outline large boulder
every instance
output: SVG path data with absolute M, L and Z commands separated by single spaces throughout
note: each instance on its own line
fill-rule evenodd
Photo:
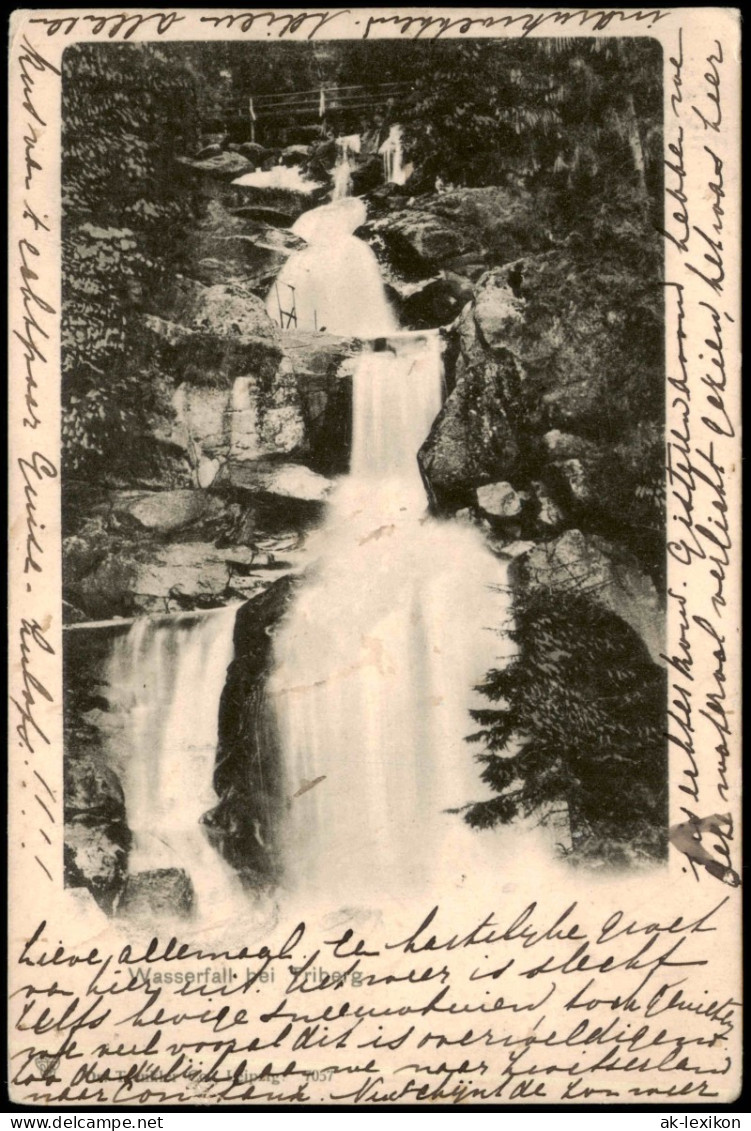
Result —
M 103 911 L 111 911 L 124 885 L 132 838 L 127 822 L 123 790 L 117 774 L 92 753 L 80 755 L 68 748 L 64 765 L 64 861 L 66 886 L 87 888 Z
M 228 478 L 233 485 L 257 492 L 319 504 L 325 501 L 333 486 L 332 481 L 300 464 L 284 463 L 258 463 L 232 464 L 228 470 Z
M 260 167 L 263 163 L 270 155 L 270 151 L 258 143 L 254 142 L 242 142 L 237 147 L 238 151 L 257 167 Z
M 523 537 L 548 537 L 552 531 L 570 526 L 628 544 L 655 578 L 664 570 L 664 508 L 660 316 L 630 281 L 625 294 L 603 286 L 603 275 L 618 279 L 614 252 L 595 256 L 583 249 L 547 251 L 488 271 L 475 283 L 473 300 L 457 321 L 448 379 L 457 381 L 419 457 L 433 503 L 451 509 L 472 504 L 471 489 L 504 480 L 530 496 L 520 531 Z M 638 325 L 627 306 L 637 303 Z
M 452 272 L 445 271 L 439 276 L 421 285 L 401 288 L 396 283 L 400 309 L 400 323 L 408 328 L 415 329 L 434 328 L 451 323 L 474 296 L 473 288 L 467 279 Z
M 522 511 L 522 499 L 515 489 L 507 482 L 499 482 L 480 487 L 477 491 L 477 501 L 479 506 L 485 513 L 494 517 L 503 519 L 516 518 Z
M 483 254 L 475 233 L 463 230 L 450 223 L 442 221 L 431 212 L 424 209 L 413 209 L 380 225 L 374 223 L 371 227 L 381 235 L 390 254 L 392 264 L 406 273 L 420 275 L 452 262 L 458 257 L 469 252 Z
M 197 158 L 177 158 L 178 162 L 187 169 L 197 174 L 225 181 L 230 181 L 239 176 L 254 170 L 256 164 L 244 154 L 220 149 L 218 146 L 211 146 L 209 153 L 205 148 Z
M 513 414 L 515 399 L 521 377 L 515 354 L 502 346 L 502 327 L 519 322 L 523 311 L 508 287 L 491 286 L 487 275 L 479 285 L 477 302 L 463 313 L 458 329 L 459 353 L 455 366 L 456 382 L 417 457 L 432 501 L 438 507 L 454 504 L 460 507 L 474 501 L 474 488 L 493 482 L 513 480 L 519 461 L 520 445 Z
M 232 378 L 250 373 L 271 379 L 276 371 L 282 353 L 279 329 L 266 312 L 264 303 L 245 282 L 230 282 L 208 286 L 180 277 L 163 299 L 160 314 L 146 314 L 146 326 L 154 336 L 165 363 L 178 380 L 188 380 L 191 384 L 214 386 L 231 384 Z
M 143 871 L 128 876 L 117 909 L 118 916 L 125 917 L 150 923 L 154 916 L 166 918 L 189 918 L 193 912 L 195 899 L 193 886 L 189 877 L 183 868 L 174 867 Z
M 664 631 L 664 610 L 654 583 L 631 552 L 598 536 L 571 529 L 550 541 L 540 543 L 514 559 L 511 568 L 511 576 L 515 583 L 525 589 L 536 591 L 585 593 L 594 601 L 614 613 L 634 629 L 647 647 L 654 663 L 662 664 L 661 655 L 665 650 Z
M 486 268 L 513 261 L 526 253 L 542 251 L 551 245 L 552 237 L 539 219 L 533 197 L 498 186 L 453 189 L 443 192 L 429 192 L 408 201 L 404 200 L 404 189 L 386 185 L 387 191 L 376 189 L 373 195 L 374 203 L 386 209 L 386 215 L 378 216 L 368 225 L 368 232 L 377 233 L 384 242 L 388 259 L 393 266 L 408 273 L 426 275 L 437 266 L 450 268 L 459 274 L 474 280 Z
M 273 634 L 293 599 L 298 582 L 289 576 L 279 580 L 260 596 L 247 602 L 238 612 L 234 635 L 234 655 L 220 703 L 219 734 L 214 783 L 219 802 L 204 818 L 205 827 L 212 841 L 249 886 L 257 887 L 273 883 L 279 876 L 279 831 L 286 804 L 284 793 L 284 775 L 279 742 L 273 715 L 266 698 L 266 684 L 272 665 Z
M 202 520 L 218 518 L 225 512 L 225 505 L 219 497 L 194 489 L 178 490 L 146 493 L 138 492 L 121 492 L 114 496 L 110 513 L 116 521 L 134 524 L 138 527 L 164 534 L 177 531 Z
M 439 507 L 467 505 L 471 500 L 474 488 L 500 478 L 511 478 L 515 472 L 519 453 L 518 443 L 499 394 L 505 376 L 503 363 L 492 367 L 463 373 L 439 414 L 427 439 L 418 453 L 418 461 L 432 504 Z
M 183 251 L 186 268 L 193 277 L 206 285 L 235 281 L 245 281 L 254 291 L 265 294 L 289 255 L 304 247 L 304 242 L 285 227 L 292 221 L 290 217 L 268 208 L 236 207 L 230 209 L 218 200 L 211 200 L 208 205 L 205 216 L 189 234 Z
M 499 349 L 508 348 L 509 342 L 523 322 L 524 312 L 524 305 L 514 294 L 505 275 L 497 272 L 489 272 L 480 279 L 475 289 L 473 319 L 482 345 L 492 352 Z

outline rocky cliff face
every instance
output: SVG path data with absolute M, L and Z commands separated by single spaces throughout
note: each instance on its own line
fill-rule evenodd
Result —
M 278 836 L 281 819 L 287 804 L 282 762 L 273 717 L 265 697 L 266 684 L 271 668 L 274 631 L 287 609 L 298 582 L 289 576 L 271 585 L 267 591 L 244 605 L 238 613 L 234 637 L 235 658 L 230 667 L 220 707 L 218 749 L 213 785 L 220 802 L 204 819 L 211 840 L 250 887 L 265 886 L 277 879 L 280 867 Z
M 266 314 L 262 296 L 296 242 L 287 226 L 314 198 L 238 196 L 230 182 L 239 169 L 265 158 L 220 150 L 196 163 L 210 204 L 186 254 L 192 276 L 179 277 L 144 316 L 144 334 L 172 379 L 152 431 L 170 474 L 139 469 L 95 484 L 66 484 L 64 587 L 69 620 L 95 619 L 218 605 L 244 597 L 235 635 L 235 656 L 222 702 L 215 787 L 221 802 L 207 817 L 207 828 L 231 863 L 254 885 L 274 880 L 275 832 L 285 801 L 276 740 L 264 700 L 273 631 L 295 588 L 304 531 L 319 520 L 332 477 L 347 470 L 351 443 L 352 363 L 362 344 L 324 334 L 282 333 Z M 463 189 L 411 197 L 408 187 L 378 186 L 371 193 L 371 219 L 359 233 L 372 243 L 405 326 L 443 326 L 448 396 L 417 457 L 432 510 L 477 524 L 495 553 L 512 561 L 517 595 L 575 591 L 629 625 L 658 663 L 662 637 L 662 297 L 654 271 L 623 273 L 622 258 L 633 252 L 628 231 L 590 246 L 554 236 L 536 215 L 534 199 L 510 188 Z M 116 788 L 84 760 L 71 776 L 69 873 L 72 877 L 86 853 L 95 861 L 97 897 L 105 904 L 121 886 L 128 845 Z M 79 780 L 92 783 L 85 807 L 79 806 Z
M 610 655 L 612 633 L 628 641 L 635 668 L 621 675 L 657 689 L 663 684 L 662 440 L 661 300 L 655 279 L 619 287 L 619 246 L 554 246 L 552 235 L 530 220 L 530 203 L 499 190 L 465 190 L 410 202 L 391 193 L 381 199 L 382 212 L 360 232 L 372 241 L 408 325 L 444 324 L 447 397 L 418 457 L 431 509 L 478 525 L 494 553 L 512 561 L 510 576 L 528 637 L 519 644 L 533 656 L 557 647 L 548 618 L 535 619 L 534 610 L 573 600 L 581 618 L 578 648 Z M 219 766 L 231 849 L 248 861 L 264 860 L 258 800 L 265 797 L 260 770 L 262 751 L 273 752 L 275 737 L 268 734 L 261 693 L 270 649 L 258 634 L 281 613 L 282 589 L 272 602 L 270 592 L 245 607 L 245 638 L 262 642 L 239 651 L 223 717 L 229 727 Z M 635 866 L 663 856 L 665 760 L 662 747 L 651 769 L 654 787 L 636 820 L 627 800 L 621 840 L 579 846 L 585 857 Z M 659 735 L 661 699 L 653 694 L 647 724 Z M 240 833 L 242 813 L 251 814 L 252 831 Z

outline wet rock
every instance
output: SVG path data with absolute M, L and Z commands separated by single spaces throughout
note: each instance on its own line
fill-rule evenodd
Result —
M 124 884 L 132 838 L 127 823 L 123 790 L 117 775 L 94 755 L 78 755 L 68 747 L 64 767 L 64 862 L 66 886 L 86 888 L 104 911 L 110 912 Z
M 358 163 L 352 172 L 352 191 L 354 195 L 361 195 L 372 190 L 383 182 L 383 164 L 381 158 L 376 155 Z
M 565 513 L 544 483 L 537 481 L 533 481 L 531 487 L 538 504 L 538 510 L 536 518 L 537 523 L 547 532 L 560 529 L 565 524 Z
M 238 145 L 238 152 L 253 162 L 256 167 L 260 166 L 270 155 L 270 151 L 260 144 L 253 142 L 245 142 Z
M 310 150 L 308 146 L 302 145 L 289 145 L 283 149 L 280 156 L 282 164 L 288 167 L 293 167 L 302 165 L 306 163 L 310 156 Z
M 209 286 L 185 279 L 177 280 L 171 293 L 165 295 L 161 315 L 146 315 L 146 327 L 157 339 L 164 358 L 177 379 L 200 385 L 228 385 L 231 378 L 252 372 L 269 377 L 275 373 L 282 353 L 278 328 L 268 316 L 263 302 L 245 282 L 231 282 Z
M 131 521 L 144 529 L 164 533 L 175 531 L 203 519 L 219 517 L 226 510 L 222 500 L 199 490 L 182 490 L 155 492 L 147 494 L 128 495 L 114 500 L 111 513 L 119 520 Z
M 289 229 L 294 220 L 293 215 L 280 210 L 260 205 L 241 205 L 229 211 L 228 215 L 233 216 L 244 222 L 253 221 L 285 230 Z M 291 236 L 292 232 L 286 233 Z
M 513 518 L 519 515 L 522 509 L 522 501 L 519 495 L 508 482 L 501 482 L 482 486 L 477 489 L 477 501 L 482 510 L 492 516 L 503 519 Z
M 204 147 L 196 154 L 195 159 L 197 161 L 203 161 L 209 158 L 221 156 L 223 151 L 221 145 L 217 144 L 212 144 Z
M 460 321 L 460 351 L 455 367 L 456 382 L 418 455 L 418 461 L 433 504 L 439 508 L 466 505 L 474 501 L 474 488 L 497 481 L 507 481 L 513 477 L 519 455 L 517 435 L 506 407 L 512 392 L 520 382 L 516 360 L 510 352 L 497 351 L 491 358 L 478 343 L 473 311 L 469 308 Z
M 555 539 L 538 545 L 515 561 L 513 577 L 516 583 L 530 590 L 569 591 L 584 593 L 617 615 L 636 631 L 647 647 L 654 662 L 661 663 L 660 654 L 664 649 L 664 612 L 655 585 L 631 552 L 596 535 L 588 535 L 576 529 L 565 532 Z
M 212 155 L 202 158 L 177 158 L 178 162 L 187 169 L 199 174 L 206 175 L 225 181 L 230 181 L 255 169 L 255 164 L 247 158 L 244 154 L 221 150 L 217 153 L 214 147 L 210 147 L 212 151 Z
M 536 543 L 530 540 L 517 540 L 508 541 L 503 544 L 501 551 L 502 556 L 511 560 L 522 557 L 535 549 Z
M 258 888 L 273 882 L 279 871 L 279 830 L 285 809 L 284 780 L 279 740 L 273 714 L 266 701 L 265 687 L 272 664 L 273 633 L 289 607 L 298 586 L 297 579 L 286 577 L 274 583 L 261 595 L 249 601 L 238 610 L 234 634 L 234 660 L 230 666 L 220 705 L 219 734 L 214 785 L 220 803 L 203 818 L 208 836 L 249 887 Z
M 475 290 L 474 321 L 483 343 L 491 350 L 508 345 L 511 335 L 523 319 L 523 303 L 515 297 L 505 277 L 491 271 L 480 279 Z
M 272 495 L 315 503 L 324 503 L 333 486 L 333 481 L 299 464 L 287 464 L 265 465 L 259 463 L 239 464 L 231 464 L 228 470 L 228 481 L 235 486 Z
M 474 293 L 469 281 L 451 272 L 445 272 L 441 277 L 430 281 L 405 296 L 401 301 L 400 322 L 412 329 L 433 328 L 451 323 L 461 311 L 465 304 L 472 299 Z
M 289 217 L 292 222 L 309 209 L 325 202 L 330 185 L 322 184 L 310 179 L 304 190 L 300 188 L 274 187 L 232 182 L 230 187 L 231 204 L 236 207 L 261 207 L 273 209 Z M 275 162 L 265 163 L 265 171 L 273 170 Z
M 125 820 L 125 802 L 123 790 L 119 778 L 107 765 L 91 757 L 79 757 L 72 757 L 66 764 L 64 782 L 64 806 L 66 815 L 72 817 L 85 815 L 106 822 Z
M 173 918 L 189 918 L 193 910 L 195 897 L 192 884 L 186 872 L 180 868 L 162 868 L 137 873 L 128 876 L 117 909 L 118 916 L 147 920 L 154 916 Z
M 111 913 L 125 882 L 130 834 L 124 826 L 91 825 L 78 817 L 66 823 L 63 855 L 66 886 L 86 888 L 98 904 L 106 913 Z
M 468 380 L 462 379 L 457 384 L 438 417 L 427 440 L 418 453 L 418 461 L 435 505 L 441 508 L 468 497 L 473 487 L 498 474 L 513 472 L 518 454 L 517 441 L 504 411 L 496 401 L 488 397 L 478 401 Z

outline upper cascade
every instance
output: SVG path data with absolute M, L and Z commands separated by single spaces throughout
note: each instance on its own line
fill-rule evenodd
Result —
M 358 133 L 337 138 L 336 143 L 338 152 L 336 165 L 334 171 L 334 187 L 332 197 L 334 201 L 340 200 L 351 196 L 352 190 L 352 172 L 354 165 L 354 157 L 360 153 L 361 145 L 361 138 Z
M 389 135 L 380 147 L 379 152 L 383 159 L 384 169 L 384 178 L 387 183 L 403 185 L 407 178 L 407 170 L 404 163 L 402 136 L 402 125 L 396 124 L 390 127 Z
M 305 249 L 292 255 L 282 269 L 267 298 L 267 313 L 283 329 L 322 331 L 367 339 L 386 336 L 399 329 L 387 299 L 378 263 L 370 247 L 352 233 L 366 220 L 367 210 L 364 201 L 349 197 L 306 212 L 293 224 L 292 232 L 302 237 L 308 245 Z

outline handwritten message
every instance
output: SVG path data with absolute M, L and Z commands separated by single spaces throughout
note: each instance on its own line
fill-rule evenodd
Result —
M 74 950 L 59 942 L 57 926 L 42 920 L 14 958 L 22 978 L 13 998 L 13 1019 L 23 1045 L 14 1058 L 13 1079 L 28 1102 L 125 1104 L 260 1101 L 300 1105 L 334 1100 L 363 1105 L 397 1101 L 458 1104 L 475 1100 L 604 1100 L 627 1097 L 716 1097 L 731 1066 L 731 1039 L 738 1025 L 738 999 L 714 991 L 709 955 L 728 903 L 724 898 L 673 918 L 635 918 L 619 908 L 598 917 L 577 906 L 509 905 L 465 921 L 438 907 L 414 915 L 405 931 L 340 929 L 321 936 L 300 921 L 255 944 L 212 948 L 166 936 L 105 951 L 95 947 Z
M 727 232 L 725 168 L 733 141 L 726 130 L 723 92 L 728 60 L 719 38 L 703 43 L 698 68 L 695 52 L 686 52 L 683 29 L 669 58 L 665 164 L 666 224 L 664 232 L 670 267 L 666 283 L 668 310 L 668 426 L 667 449 L 668 496 L 669 616 L 677 631 L 665 659 L 669 668 L 669 740 L 678 763 L 679 821 L 674 830 L 672 843 L 684 853 L 696 881 L 711 878 L 735 885 L 740 881 L 733 861 L 734 829 L 727 808 L 731 800 L 729 769 L 733 725 L 726 690 L 729 653 L 736 646 L 738 613 L 735 593 L 727 588 L 733 565 L 734 539 L 730 523 L 729 482 L 736 472 L 734 450 L 737 386 L 727 340 L 735 340 L 735 316 L 729 307 L 726 259 Z M 688 80 L 689 58 L 694 62 Z
M 495 11 L 267 10 L 27 13 L 10 51 L 13 159 L 11 249 L 11 566 L 13 575 L 10 647 L 11 827 L 15 893 L 10 948 L 11 1084 L 15 1101 L 34 1105 L 199 1103 L 352 1104 L 365 1108 L 381 1104 L 707 1102 L 730 1097 L 739 1077 L 738 885 L 739 723 L 737 708 L 739 641 L 737 70 L 733 35 L 717 16 L 717 35 L 682 10 L 647 8 Z M 667 381 L 665 470 L 668 633 L 662 658 L 668 673 L 666 732 L 671 754 L 672 872 L 662 868 L 635 884 L 620 876 L 573 878 L 563 891 L 546 875 L 535 876 L 524 891 L 489 887 L 485 904 L 404 905 L 373 916 L 316 917 L 320 909 L 258 915 L 250 904 L 232 925 L 202 937 L 196 924 L 148 929 L 116 919 L 84 921 L 89 908 L 63 889 L 60 609 L 59 299 L 61 220 L 59 213 L 60 93 L 63 49 L 77 42 L 302 41 L 549 36 L 650 35 L 663 40 L 664 55 L 664 289 Z
M 21 842 L 46 882 L 57 882 L 52 836 L 56 822 L 57 796 L 39 752 L 50 746 L 50 739 L 39 709 L 56 701 L 49 676 L 57 652 L 48 635 L 52 617 L 49 610 L 49 573 L 57 568 L 50 556 L 48 515 L 57 511 L 57 493 L 52 491 L 58 476 L 56 441 L 50 435 L 50 419 L 45 407 L 56 406 L 58 359 L 49 348 L 58 311 L 49 299 L 49 282 L 57 257 L 56 239 L 45 198 L 46 186 L 39 142 L 51 126 L 41 91 L 53 79 L 59 80 L 60 70 L 23 36 L 11 55 L 18 83 L 23 138 L 22 203 L 19 215 L 15 217 L 14 266 L 11 272 L 11 288 L 16 287 L 18 316 L 11 320 L 12 335 L 20 345 L 20 378 L 14 381 L 11 397 L 11 422 L 15 425 L 14 445 L 18 505 L 11 531 L 11 549 L 17 549 L 16 567 L 22 577 L 23 613 L 11 643 L 11 666 L 17 680 L 11 692 L 11 706 L 15 716 L 15 737 L 24 760 L 20 786 L 39 823 L 33 833 L 35 843 Z

